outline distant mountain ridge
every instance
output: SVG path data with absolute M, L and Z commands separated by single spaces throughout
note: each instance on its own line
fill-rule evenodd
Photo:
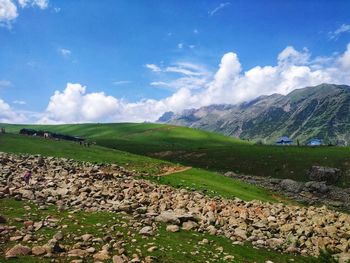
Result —
M 322 139 L 326 142 L 336 143 L 346 145 L 350 142 L 350 86 L 345 85 L 325 84 L 295 90 L 286 95 L 275 94 L 268 96 L 261 96 L 251 101 L 242 103 L 237 105 L 211 105 L 197 109 L 192 109 L 186 110 L 179 114 L 168 112 L 159 119 L 160 122 L 208 130 L 243 139 L 256 140 L 260 140 L 269 143 L 284 135 L 288 136 L 303 143 L 312 138 L 318 138 Z

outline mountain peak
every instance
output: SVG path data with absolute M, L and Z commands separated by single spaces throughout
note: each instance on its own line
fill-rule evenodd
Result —
M 187 110 L 180 114 L 174 114 L 166 122 L 168 123 L 198 128 L 217 132 L 243 139 L 256 140 L 261 140 L 272 142 L 281 136 L 286 135 L 295 140 L 297 139 L 301 142 L 304 142 L 311 138 L 319 138 L 325 141 L 350 143 L 350 86 L 344 85 L 323 83 L 319 85 L 295 90 L 286 95 L 274 94 L 268 96 L 264 95 L 250 101 L 242 103 L 238 105 L 210 105 L 196 109 Z

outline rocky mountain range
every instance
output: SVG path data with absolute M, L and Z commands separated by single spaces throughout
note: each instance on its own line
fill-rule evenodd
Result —
M 261 96 L 251 101 L 242 103 L 237 105 L 212 105 L 195 109 L 188 109 L 179 114 L 171 112 L 167 112 L 157 121 L 159 122 L 196 128 L 212 131 L 247 140 L 261 141 L 267 143 L 271 143 L 281 136 L 287 136 L 291 138 L 296 142 L 304 143 L 313 138 L 317 138 L 321 139 L 326 143 L 336 143 L 342 145 L 347 145 L 350 141 L 350 86 L 345 85 L 325 84 L 295 90 L 286 95 L 275 94 L 267 96 Z

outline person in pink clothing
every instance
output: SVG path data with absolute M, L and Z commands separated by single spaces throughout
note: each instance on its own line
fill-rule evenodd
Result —
M 24 174 L 23 179 L 27 185 L 28 184 L 29 184 L 31 176 L 32 176 L 31 171 L 27 170 Z

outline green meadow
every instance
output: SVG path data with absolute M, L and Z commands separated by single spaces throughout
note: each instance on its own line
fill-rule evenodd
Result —
M 184 127 L 145 123 L 140 124 L 130 123 L 121 123 L 117 124 L 85 124 L 63 125 L 5 125 L 8 132 L 18 133 L 21 128 L 31 128 L 56 132 L 85 138 L 105 147 L 145 156 L 149 156 L 179 164 L 219 172 L 233 171 L 238 173 L 261 176 L 268 176 L 280 178 L 289 178 L 301 181 L 308 181 L 307 173 L 312 165 L 319 165 L 341 168 L 345 175 L 339 186 L 350 186 L 350 147 L 320 147 L 316 148 L 291 146 L 256 145 L 248 142 L 214 133 Z

